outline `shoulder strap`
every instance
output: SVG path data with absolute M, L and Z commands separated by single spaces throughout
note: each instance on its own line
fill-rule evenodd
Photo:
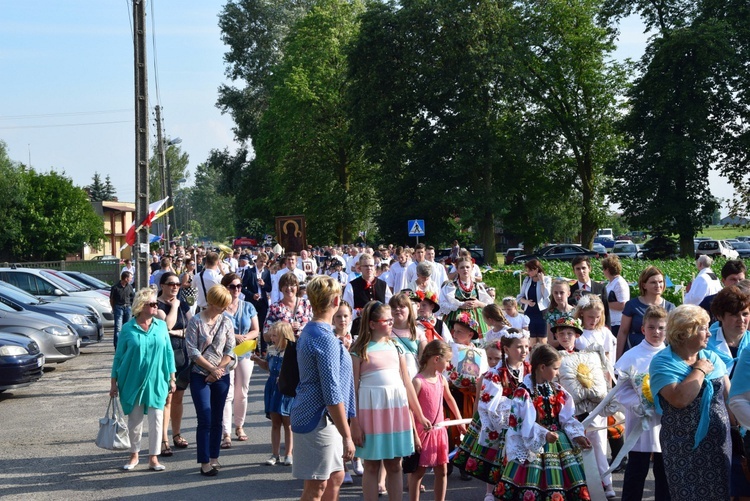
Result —
M 205 272 L 205 267 L 200 273 L 199 275 L 201 282 L 204 294 L 204 298 L 206 297 L 207 293 L 207 292 L 203 276 Z

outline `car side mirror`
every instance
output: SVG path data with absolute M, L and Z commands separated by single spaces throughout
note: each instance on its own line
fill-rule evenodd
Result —
M 57 296 L 62 296 L 64 295 L 63 291 L 57 288 L 55 288 L 53 292 L 54 295 Z

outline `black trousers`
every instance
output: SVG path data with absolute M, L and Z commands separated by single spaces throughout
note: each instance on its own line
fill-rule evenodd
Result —
M 650 465 L 650 458 L 652 453 L 630 451 L 628 455 L 628 461 L 624 476 L 621 501 L 641 501 L 643 496 L 643 492 Z M 669 501 L 671 500 L 663 463 L 663 457 L 661 453 L 653 453 L 654 458 L 653 465 L 653 469 L 655 481 L 655 486 L 654 499 L 661 501 Z

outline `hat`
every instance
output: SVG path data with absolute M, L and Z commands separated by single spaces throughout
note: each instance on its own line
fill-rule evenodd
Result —
M 556 320 L 554 324 L 550 328 L 552 333 L 556 333 L 558 329 L 566 328 L 570 328 L 576 331 L 580 336 L 583 332 L 582 325 L 580 319 L 576 319 L 568 316 L 562 316 Z
M 249 255 L 243 254 L 241 256 L 240 254 L 239 260 L 243 260 L 250 261 Z
M 410 300 L 414 301 L 415 303 L 419 303 L 423 301 L 427 301 L 432 303 L 432 312 L 436 313 L 440 308 L 437 295 L 434 291 L 424 291 L 418 290 L 415 292 L 410 289 L 406 289 L 402 292 L 408 292 Z
M 473 331 L 472 339 L 478 339 L 479 335 L 479 324 L 468 312 L 462 312 L 457 316 L 450 320 L 451 329 L 456 323 L 460 323 L 468 328 Z

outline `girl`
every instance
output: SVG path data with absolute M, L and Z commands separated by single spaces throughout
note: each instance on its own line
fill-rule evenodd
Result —
M 573 444 L 581 448 L 590 448 L 590 441 L 585 437 L 582 425 L 574 418 L 574 405 L 571 396 L 556 382 L 561 362 L 561 355 L 551 346 L 542 343 L 536 347 L 531 356 L 531 373 L 525 376 L 522 384 L 514 391 L 506 436 L 506 464 L 501 478 L 494 491 L 495 497 L 499 499 L 590 499 L 583 471 L 581 454 L 574 449 Z
M 364 473 L 362 481 L 363 496 L 366 501 L 375 501 L 378 496 L 378 471 L 381 463 L 385 466 L 387 491 L 391 500 L 401 500 L 403 485 L 401 466 L 401 458 L 412 454 L 414 447 L 409 409 L 413 412 L 415 421 L 428 430 L 432 424 L 424 417 L 407 370 L 405 358 L 390 337 L 393 320 L 390 308 L 378 301 L 370 301 L 363 310 L 359 334 L 351 349 L 357 409 L 356 416 L 351 419 L 351 430 L 353 442 L 357 446 L 355 455 L 364 460 Z
M 411 379 L 418 373 L 418 361 L 423 348 L 427 344 L 424 332 L 424 328 L 416 323 L 414 311 L 411 300 L 408 294 L 404 292 L 401 292 L 392 296 L 388 303 L 391 309 L 393 320 L 393 324 L 390 335 L 392 340 L 403 349 L 406 357 L 408 373 Z
M 502 301 L 503 309 L 505 313 L 505 319 L 509 322 L 510 326 L 519 330 L 528 330 L 530 322 L 530 318 L 523 314 L 519 314 L 518 309 L 518 304 L 516 298 L 510 297 L 505 297 Z
M 455 264 L 459 274 L 456 279 L 443 285 L 441 289 L 440 304 L 444 320 L 451 324 L 459 315 L 469 314 L 477 325 L 477 331 L 480 339 L 487 328 L 481 313 L 481 308 L 495 301 L 488 295 L 484 286 L 471 276 L 471 272 L 473 264 L 470 257 L 460 257 Z
M 473 419 L 454 459 L 453 464 L 467 473 L 487 483 L 485 501 L 494 501 L 492 492 L 503 471 L 503 455 L 506 427 L 494 426 L 489 418 L 490 406 L 497 408 L 496 399 L 507 399 L 511 397 L 525 376 L 530 373 L 530 365 L 525 361 L 529 350 L 528 332 L 510 329 L 505 336 L 497 340 L 486 343 L 485 348 L 490 368 L 478 382 L 477 391 L 476 409 Z
M 425 335 L 427 342 L 437 339 L 445 342 L 451 344 L 453 340 L 446 323 L 436 317 L 435 314 L 439 309 L 439 301 L 436 293 L 429 291 L 425 292 L 417 291 L 415 294 L 416 298 L 411 299 L 418 302 L 417 309 L 417 322 L 425 328 Z
M 502 309 L 496 304 L 492 303 L 485 306 L 482 311 L 483 318 L 487 324 L 491 329 L 486 332 L 484 336 L 486 346 L 489 341 L 493 341 L 501 339 L 504 334 L 507 327 L 510 327 L 510 324 L 503 314 Z M 490 367 L 494 367 L 494 364 L 490 363 Z
M 410 501 L 419 501 L 421 482 L 427 468 L 434 468 L 434 500 L 441 501 L 445 499 L 447 487 L 448 439 L 447 428 L 434 426 L 444 420 L 443 401 L 453 413 L 458 414 L 458 407 L 450 392 L 447 382 L 442 373 L 450 364 L 452 356 L 451 348 L 445 343 L 439 340 L 434 340 L 427 344 L 420 359 L 420 371 L 412 381 L 421 407 L 427 418 L 431 420 L 432 428 L 426 429 L 417 423 L 415 430 L 415 449 L 421 452 L 417 470 L 410 475 L 409 482 Z M 465 433 L 466 429 L 464 425 L 459 425 L 459 432 Z
M 551 328 L 559 318 L 564 317 L 572 318 L 574 307 L 569 304 L 568 300 L 571 294 L 570 285 L 567 280 L 559 279 L 552 280 L 550 299 L 550 305 L 544 313 L 544 317 L 547 323 L 547 342 L 557 349 L 559 346 L 552 332 Z
M 594 295 L 589 294 L 584 296 L 579 300 L 573 316 L 581 321 L 583 326 L 583 332 L 580 337 L 576 340 L 576 347 L 580 350 L 584 350 L 590 346 L 595 345 L 601 346 L 604 350 L 605 355 L 613 368 L 615 363 L 616 345 L 616 339 L 612 333 L 605 325 L 604 305 L 599 297 Z
M 333 320 L 334 333 L 342 342 L 345 348 L 349 351 L 352 341 L 352 336 L 350 332 L 350 328 L 352 316 L 352 308 L 346 301 L 342 301 L 337 311 L 334 315 Z
M 551 279 L 544 274 L 544 269 L 541 263 L 538 259 L 533 259 L 525 263 L 524 267 L 527 277 L 523 282 L 520 293 L 517 297 L 518 303 L 523 305 L 525 315 L 529 318 L 529 328 L 531 339 L 531 346 L 546 343 L 547 335 L 547 329 L 545 320 L 541 312 L 549 307 L 550 299 Z
M 264 392 L 265 411 L 266 415 L 272 422 L 271 436 L 272 456 L 264 463 L 270 466 L 281 464 L 280 453 L 281 426 L 284 428 L 285 448 L 286 455 L 283 462 L 284 465 L 292 465 L 293 459 L 293 438 L 290 426 L 290 411 L 294 398 L 282 394 L 277 383 L 281 369 L 284 353 L 288 343 L 297 341 L 290 322 L 279 321 L 271 325 L 268 331 L 272 345 L 269 349 L 266 360 L 254 354 L 252 358 L 261 369 L 269 371 L 269 375 Z

